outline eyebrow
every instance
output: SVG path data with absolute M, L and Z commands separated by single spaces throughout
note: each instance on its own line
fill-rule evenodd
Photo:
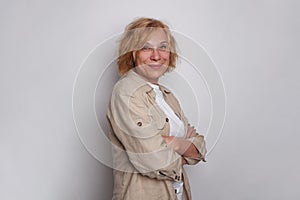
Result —
M 159 44 L 167 43 L 168 45 L 168 42 L 167 41 L 163 41 Z
M 170 44 L 166 41 L 163 41 L 158 44 Z M 151 45 L 151 46 L 153 45 L 148 42 L 146 42 L 145 45 Z

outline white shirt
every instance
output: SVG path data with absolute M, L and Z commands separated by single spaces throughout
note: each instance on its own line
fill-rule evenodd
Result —
M 163 97 L 163 93 L 160 91 L 159 86 L 148 82 L 148 83 L 154 90 L 156 94 L 156 99 L 155 97 L 156 102 L 158 105 L 164 112 L 168 118 L 169 119 L 170 129 L 170 136 L 180 137 L 184 137 L 185 133 L 184 125 L 183 123 L 174 112 L 171 107 L 167 104 Z M 173 187 L 177 196 L 178 200 L 182 200 L 183 186 L 183 182 L 181 181 L 179 182 L 173 182 Z
M 155 97 L 156 102 L 158 105 L 164 112 L 165 113 L 169 120 L 170 128 L 170 136 L 180 137 L 184 137 L 185 133 L 185 130 L 183 122 L 182 122 L 174 112 L 171 107 L 167 104 L 163 97 L 163 93 L 160 91 L 159 86 L 151 83 L 148 83 L 154 90 L 156 94 L 156 99 Z

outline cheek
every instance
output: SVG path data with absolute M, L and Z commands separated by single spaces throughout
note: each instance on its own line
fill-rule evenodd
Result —
M 136 55 L 136 64 L 141 65 L 142 64 L 146 61 L 148 57 L 147 56 L 142 54 L 143 53 L 140 53 Z
M 161 57 L 167 62 L 169 62 L 170 58 L 170 53 L 164 53 L 166 54 L 162 54 Z

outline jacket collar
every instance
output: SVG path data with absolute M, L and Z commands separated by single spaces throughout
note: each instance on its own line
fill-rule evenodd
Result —
M 143 79 L 140 75 L 135 72 L 134 68 L 131 69 L 127 72 L 125 76 L 126 76 L 131 79 L 135 81 L 138 85 L 143 86 L 144 90 L 144 92 L 148 94 L 153 92 L 154 89 L 148 84 L 146 80 Z M 165 94 L 169 94 L 172 92 L 169 90 L 165 87 L 159 84 L 159 89 Z

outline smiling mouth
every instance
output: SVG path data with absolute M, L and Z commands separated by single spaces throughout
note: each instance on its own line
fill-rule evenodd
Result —
M 148 64 L 148 66 L 150 66 L 152 68 L 158 68 L 162 67 L 162 64 Z

